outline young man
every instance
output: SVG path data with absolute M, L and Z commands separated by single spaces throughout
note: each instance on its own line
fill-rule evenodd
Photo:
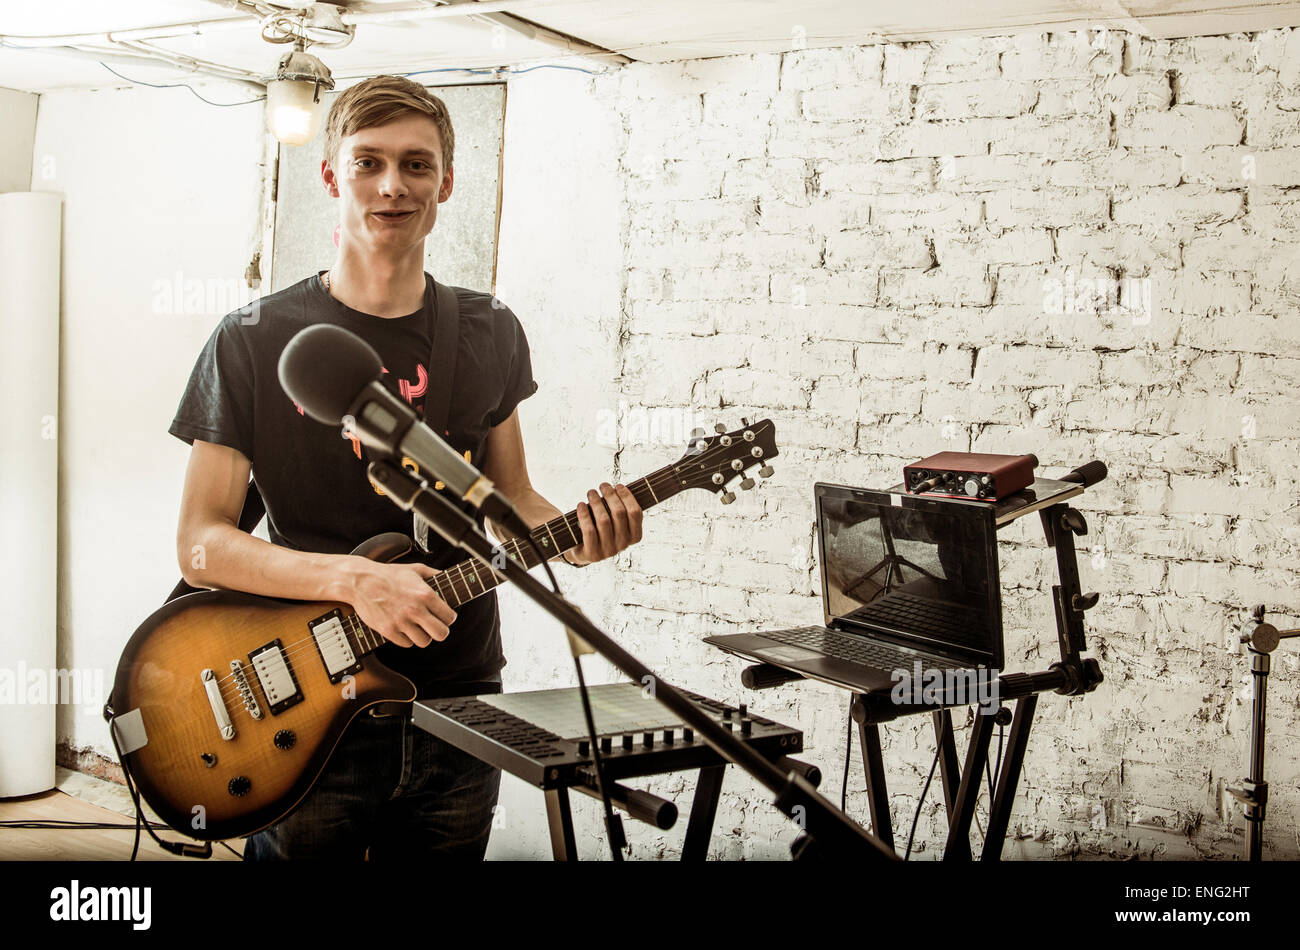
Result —
M 383 382 L 423 413 L 436 304 L 433 280 L 423 271 L 424 242 L 452 189 L 454 136 L 445 105 L 421 86 L 399 77 L 381 76 L 356 84 L 338 97 L 328 117 L 320 177 L 340 209 L 338 252 L 332 267 L 223 318 L 200 355 L 169 432 L 192 444 L 178 527 L 178 557 L 189 584 L 293 599 L 343 601 L 387 641 L 378 658 L 415 682 L 421 698 L 499 691 L 503 659 L 495 592 L 469 601 L 456 614 L 425 581 L 463 557 L 430 531 L 424 563 L 380 563 L 347 554 L 365 539 L 387 531 L 411 532 L 411 518 L 373 489 L 366 476 L 369 451 L 303 414 L 279 385 L 276 369 L 284 345 L 302 328 L 322 321 L 341 325 L 366 339 L 383 360 Z M 353 720 L 313 790 L 285 820 L 247 839 L 247 858 L 392 858 L 442 856 L 481 859 L 487 847 L 500 772 L 411 726 L 408 708 L 372 711 Z M 460 331 L 446 439 L 513 501 L 525 522 L 533 527 L 562 514 L 530 485 L 516 405 L 535 391 L 527 339 L 515 315 L 489 295 L 455 287 L 460 310 Z M 578 567 L 610 557 L 641 538 L 641 509 L 626 486 L 603 484 L 577 506 L 584 542 L 565 556 Z M 270 545 L 237 528 L 250 471 L 267 505 Z

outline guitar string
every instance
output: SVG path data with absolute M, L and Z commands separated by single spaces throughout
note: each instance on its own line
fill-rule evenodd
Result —
M 436 588 L 443 577 L 449 577 L 449 582 L 452 586 L 452 595 L 462 604 L 477 598 L 499 584 L 495 579 L 491 587 L 485 586 L 478 574 L 478 562 L 472 559 L 468 559 L 426 580 L 426 584 Z M 225 703 L 237 707 L 244 705 L 242 691 L 236 679 L 236 674 L 233 672 L 218 680 L 219 693 Z M 386 639 L 366 626 L 355 613 L 344 615 L 349 622 L 352 633 L 358 644 L 362 644 L 361 633 L 365 632 L 367 641 L 372 637 L 379 637 L 378 641 L 373 645 L 366 643 L 366 654 L 383 644 Z M 316 646 L 314 634 L 289 644 L 286 648 L 282 649 L 282 655 L 286 661 L 300 659 L 304 653 L 310 653 L 311 649 Z M 642 479 L 655 495 L 653 485 L 657 482 L 661 488 L 669 483 L 678 481 L 678 473 L 667 468 Z M 576 525 L 580 530 L 580 522 L 575 511 L 551 520 L 562 520 L 572 539 L 580 538 L 580 531 L 574 531 Z M 464 576 L 465 565 L 470 565 L 481 588 L 476 594 Z M 523 558 L 525 550 L 531 554 L 531 548 L 524 549 L 518 539 L 510 539 L 501 546 L 514 545 L 513 557 Z M 465 601 L 459 601 L 460 595 L 455 586 L 455 578 L 450 576 L 459 573 L 460 581 L 470 596 Z M 721 449 L 714 449 L 701 455 L 693 461 L 698 464 L 706 461 L 729 446 L 722 446 Z M 533 528 L 534 532 L 539 528 L 546 528 L 550 534 L 554 535 L 554 530 L 550 528 L 551 521 Z M 247 679 L 248 669 L 244 668 L 244 674 Z M 576 541 L 574 547 L 582 541 Z M 253 676 L 257 675 L 254 667 Z
M 490 587 L 486 586 L 478 575 L 478 562 L 472 559 L 467 559 L 425 581 L 429 586 L 438 587 L 442 577 L 449 577 L 449 582 L 452 586 L 452 595 L 462 604 L 477 598 L 499 584 L 496 580 Z M 243 702 L 242 692 L 236 679 L 236 674 L 232 672 L 218 681 L 219 692 L 224 702 L 230 698 L 228 688 L 233 691 L 236 707 Z M 656 482 L 662 487 L 668 483 L 677 481 L 680 473 L 674 470 L 675 466 L 665 468 L 642 479 L 657 499 L 653 486 Z M 309 652 L 315 644 L 314 634 L 292 643 L 282 650 L 282 656 L 287 660 L 299 659 L 304 652 Z M 576 511 L 551 520 L 561 520 L 574 543 L 571 547 L 581 544 L 579 531 L 573 529 L 580 526 Z M 372 635 L 380 638 L 374 645 L 367 644 L 367 653 L 381 645 L 386 638 L 376 634 L 353 613 L 345 616 L 350 620 L 354 620 L 367 635 L 368 640 Z M 730 446 L 720 445 L 692 460 L 698 464 L 711 460 L 713 456 L 724 453 Z M 531 548 L 525 549 L 517 539 L 510 539 L 501 546 L 514 545 L 513 557 L 526 559 L 525 552 L 531 552 Z M 466 564 L 473 571 L 475 578 L 481 589 L 476 593 L 465 578 Z M 455 574 L 459 574 L 461 583 L 469 595 L 463 602 L 455 586 Z M 545 528 L 554 538 L 554 530 L 550 527 L 551 521 L 532 529 Z M 353 626 L 351 631 L 360 645 L 361 641 L 360 632 Z M 753 465 L 762 457 L 754 457 Z M 690 476 L 695 477 L 696 473 L 692 472 Z
M 474 599 L 499 585 L 495 579 L 491 587 L 484 586 L 482 580 L 478 575 L 478 562 L 471 558 L 461 562 L 425 581 L 430 587 L 437 587 L 441 578 L 459 574 L 461 584 L 471 596 L 460 602 L 460 596 L 455 587 L 455 577 L 450 578 L 449 582 L 452 586 L 452 594 L 462 605 Z M 653 485 L 657 483 L 661 487 L 678 481 L 679 472 L 674 471 L 675 466 L 670 466 L 641 479 L 657 498 Z M 236 680 L 236 675 L 233 671 L 217 681 L 220 695 L 224 701 L 230 698 L 230 690 L 234 694 L 233 698 L 239 701 L 233 705 L 243 705 L 242 692 Z M 316 645 L 314 635 L 311 635 L 289 644 L 287 648 L 282 648 L 282 656 L 287 660 L 301 658 L 303 653 L 310 651 Z M 558 520 L 563 522 L 572 539 L 580 539 L 580 522 L 576 510 L 559 516 Z M 710 460 L 714 455 L 723 454 L 730 447 L 720 445 L 691 460 L 694 464 L 700 464 Z M 367 653 L 381 645 L 386 639 L 361 622 L 355 613 L 344 615 L 350 620 L 354 619 L 361 624 L 361 629 L 369 634 L 380 637 L 380 641 L 366 651 Z M 510 539 L 501 546 L 514 545 L 515 550 L 511 555 L 522 560 L 525 551 L 531 554 L 531 547 L 524 548 L 518 539 Z M 467 563 L 474 572 L 476 580 L 482 588 L 476 593 L 470 586 L 464 575 Z M 551 522 L 547 522 L 534 528 L 534 532 L 545 527 L 550 535 L 554 536 L 554 530 L 550 528 Z M 751 465 L 763 460 L 761 457 L 753 457 Z M 360 644 L 360 638 L 354 627 L 352 632 Z M 581 544 L 581 540 L 577 540 L 571 547 Z M 244 667 L 246 678 L 249 670 Z M 692 472 L 690 477 L 695 477 L 696 473 Z M 253 675 L 257 676 L 254 668 Z

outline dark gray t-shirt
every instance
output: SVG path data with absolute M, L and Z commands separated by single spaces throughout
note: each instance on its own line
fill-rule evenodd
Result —
M 391 531 L 412 534 L 412 517 L 377 492 L 365 475 L 371 453 L 357 442 L 343 439 L 340 427 L 321 424 L 304 415 L 279 384 L 277 369 L 283 347 L 305 326 L 330 322 L 357 333 L 379 353 L 387 387 L 423 414 L 436 305 L 433 278 L 427 274 L 423 309 L 398 319 L 377 317 L 348 308 L 327 292 L 318 274 L 224 316 L 198 357 L 169 432 L 188 443 L 199 440 L 235 448 L 250 460 L 254 480 L 266 504 L 269 536 L 274 543 L 302 551 L 344 554 L 374 535 Z M 454 383 L 444 438 L 473 465 L 482 470 L 488 430 L 508 418 L 520 401 L 536 392 L 526 335 L 514 313 L 489 295 L 454 287 L 460 306 L 460 327 Z M 504 666 L 495 593 L 490 592 L 462 605 L 447 639 L 419 649 L 383 645 L 377 655 L 384 663 L 414 680 L 422 695 L 448 683 L 482 681 Z M 430 530 L 424 563 L 442 570 L 466 558 Z

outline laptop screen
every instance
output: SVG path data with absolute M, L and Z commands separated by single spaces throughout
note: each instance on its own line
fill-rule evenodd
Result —
M 899 644 L 1001 669 L 1003 660 L 1001 609 L 993 506 L 984 503 L 934 499 L 818 483 L 815 487 L 826 625 L 844 629 L 871 630 Z

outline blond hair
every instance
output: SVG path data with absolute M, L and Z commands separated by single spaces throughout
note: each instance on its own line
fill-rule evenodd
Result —
M 434 120 L 441 142 L 444 174 L 451 168 L 454 148 L 454 135 L 448 111 L 444 102 L 419 84 L 400 76 L 384 75 L 367 79 L 350 87 L 337 97 L 329 112 L 325 128 L 324 157 L 331 166 L 335 164 L 341 142 L 345 137 L 363 129 L 383 125 L 410 114 L 424 115 Z

